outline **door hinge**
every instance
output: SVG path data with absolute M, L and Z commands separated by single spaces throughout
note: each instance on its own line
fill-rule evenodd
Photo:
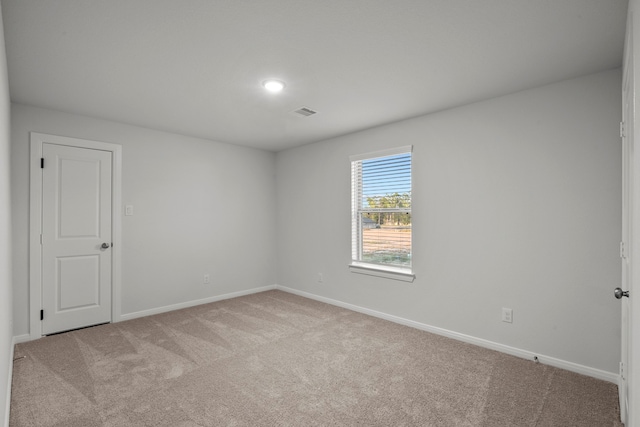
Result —
M 623 138 L 626 136 L 625 122 L 621 121 L 623 122 L 620 122 L 620 137 Z
M 620 258 L 626 258 L 625 250 L 625 246 L 624 241 L 621 241 L 620 244 Z
M 44 158 L 41 158 L 41 168 L 44 168 Z
M 44 318 L 44 310 L 41 310 L 40 313 L 40 320 L 42 321 Z

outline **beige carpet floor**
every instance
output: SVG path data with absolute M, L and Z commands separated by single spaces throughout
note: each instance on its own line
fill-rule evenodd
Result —
M 12 390 L 10 422 L 11 427 L 34 426 L 84 427 L 99 426 L 508 426 L 620 426 L 616 385 L 460 342 L 279 291 L 270 291 L 182 310 L 55 335 L 16 346 Z

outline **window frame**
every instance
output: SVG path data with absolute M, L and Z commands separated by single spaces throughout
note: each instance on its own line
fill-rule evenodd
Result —
M 362 161 L 408 153 L 411 157 L 411 173 L 413 169 L 413 145 L 408 145 L 394 148 L 350 156 L 351 172 L 351 241 L 352 247 L 351 256 L 352 260 L 349 266 L 351 272 L 356 273 L 409 282 L 413 282 L 415 276 L 412 263 L 408 266 L 402 266 L 362 261 L 362 231 L 361 220 L 363 211 L 369 212 L 361 207 L 363 195 L 362 180 L 358 178 L 361 174 Z M 412 208 L 401 208 L 385 209 L 386 212 L 411 212 Z M 413 224 L 411 230 L 411 254 L 413 251 Z M 413 179 L 411 179 L 411 196 L 413 199 Z

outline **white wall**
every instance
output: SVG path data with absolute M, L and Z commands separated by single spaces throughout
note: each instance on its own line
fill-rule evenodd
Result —
M 280 285 L 543 355 L 617 374 L 620 357 L 620 305 L 611 292 L 620 283 L 619 250 L 621 219 L 621 154 L 618 126 L 621 115 L 621 70 L 614 70 L 530 90 L 277 153 L 278 224 L 278 281 Z M 408 283 L 350 273 L 350 155 L 410 144 L 414 146 L 414 187 L 413 198 L 415 283 Z M 513 308 L 514 324 L 501 323 L 501 307 Z M 317 272 L 324 274 L 324 284 L 316 283 Z
M 10 151 L 10 107 L 6 60 L 2 15 L 0 9 L 0 424 L 8 424 L 8 415 L 9 375 L 11 371 L 12 340 L 13 334 L 12 317 L 11 260 L 10 183 L 9 165 Z
M 11 154 L 13 229 L 14 318 L 16 335 L 28 334 L 28 252 L 29 132 L 33 131 L 120 144 L 123 148 L 123 205 L 134 205 L 134 216 L 123 216 L 122 309 L 122 315 L 275 284 L 275 154 L 259 150 L 229 145 L 39 108 L 12 104 L 12 150 Z M 206 273 L 211 274 L 212 284 L 204 285 L 202 276 Z

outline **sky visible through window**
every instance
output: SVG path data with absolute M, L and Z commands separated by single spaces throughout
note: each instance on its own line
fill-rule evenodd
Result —
M 396 155 L 380 158 L 362 160 L 362 207 L 365 208 L 371 207 L 370 200 L 373 198 L 377 199 L 397 193 L 400 194 L 411 194 L 411 153 L 404 153 Z

